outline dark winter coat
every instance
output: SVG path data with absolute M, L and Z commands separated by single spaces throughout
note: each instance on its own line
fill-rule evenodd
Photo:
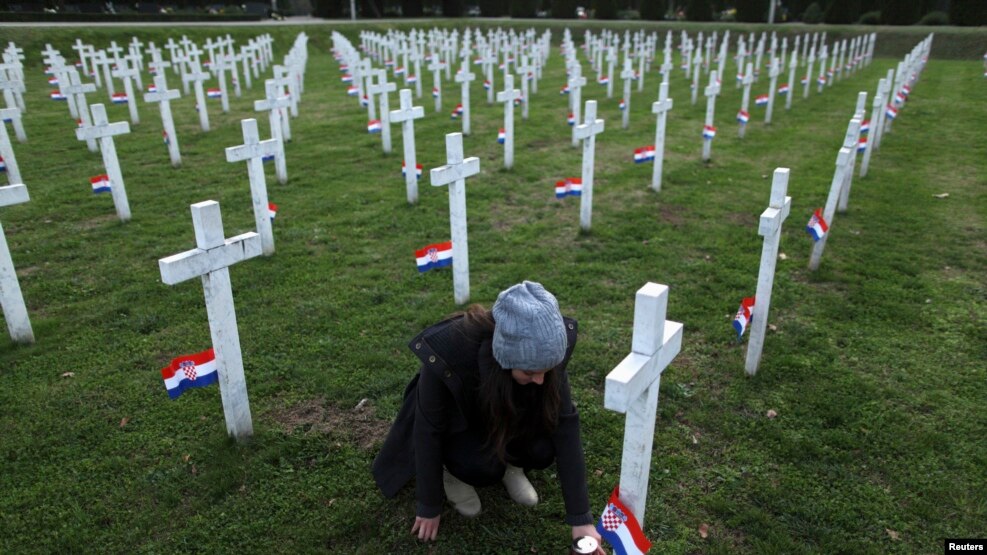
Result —
M 477 342 L 467 337 L 458 325 L 463 317 L 455 317 L 428 328 L 412 340 L 409 346 L 422 363 L 420 370 L 405 389 L 403 405 L 372 468 L 375 481 L 385 496 L 393 497 L 412 477 L 416 478 L 417 515 L 426 518 L 439 516 L 444 499 L 442 476 L 442 435 L 486 429 L 479 411 L 479 390 L 481 375 L 495 371 L 505 372 L 492 356 L 492 337 L 486 337 Z M 557 470 L 567 514 L 566 522 L 573 526 L 591 523 L 578 412 L 572 401 L 566 368 L 576 343 L 577 325 L 573 319 L 563 318 L 567 331 L 568 347 L 563 361 L 551 371 L 557 372 L 560 395 L 560 412 L 557 426 L 551 437 L 555 449 Z

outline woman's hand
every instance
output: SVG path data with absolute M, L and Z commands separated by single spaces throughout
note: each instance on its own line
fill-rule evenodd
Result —
M 417 534 L 419 540 L 430 540 L 434 541 L 438 532 L 441 516 L 437 516 L 433 518 L 416 517 L 415 522 L 411 531 L 412 534 Z
M 584 536 L 590 536 L 597 540 L 599 546 L 594 555 L 607 555 L 602 546 L 602 539 L 600 535 L 592 524 L 586 524 L 588 525 L 574 526 L 572 528 L 572 538 L 575 539 Z

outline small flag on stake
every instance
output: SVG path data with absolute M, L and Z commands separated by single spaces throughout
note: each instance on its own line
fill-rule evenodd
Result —
M 416 179 L 420 179 L 423 172 L 423 168 L 422 164 L 416 164 Z M 406 176 L 406 166 L 405 162 L 402 162 L 402 176 Z
M 341 82 L 346 83 L 352 83 L 353 81 L 353 76 L 350 74 L 344 74 L 341 78 Z
M 0 172 L 6 172 L 7 169 L 6 164 L 3 159 L 4 158 L 0 157 Z
M 464 113 L 464 109 L 462 104 L 458 104 L 452 112 L 451 114 L 451 118 L 453 119 L 457 119 Z
M 360 100 L 361 107 L 368 107 L 369 103 L 368 97 L 365 95 L 363 95 Z
M 780 94 L 784 95 L 789 94 L 790 90 L 789 84 L 787 83 L 783 83 L 785 84 L 780 85 L 777 91 L 779 95 Z
M 733 326 L 737 333 L 737 340 L 740 341 L 746 329 L 752 318 L 752 314 L 755 304 L 755 297 L 748 297 L 743 299 L 733 321 Z
M 504 144 L 506 139 L 505 130 L 501 127 L 498 132 L 497 141 L 500 144 Z
M 486 90 L 488 90 L 491 88 L 491 84 L 489 80 L 484 80 L 483 84 L 483 88 Z
M 212 348 L 199 353 L 180 356 L 172 360 L 169 366 L 160 370 L 168 394 L 171 399 L 176 399 L 187 389 L 191 387 L 202 387 L 218 383 L 218 372 L 214 352 Z
M 870 129 L 870 120 L 864 120 L 861 124 L 860 129 L 860 133 L 863 134 L 868 134 Z
M 863 136 L 859 138 L 857 150 L 859 152 L 863 152 L 866 150 L 867 142 L 867 137 Z
M 650 549 L 651 543 L 644 535 L 635 516 L 619 499 L 619 487 L 614 489 L 596 527 L 602 538 L 608 542 L 614 549 L 614 553 L 625 555 L 642 555 Z
M 560 199 L 569 196 L 581 196 L 582 188 L 582 182 L 581 178 L 565 178 L 564 180 L 556 182 L 555 189 L 555 196 Z
M 381 121 L 377 119 L 373 119 L 368 121 L 367 129 L 368 133 L 380 133 L 382 128 Z
M 114 93 L 111 97 L 112 103 L 117 104 L 122 104 L 128 102 L 128 98 L 126 93 Z
M 816 209 L 807 224 L 806 230 L 813 238 L 817 242 L 821 240 L 828 232 L 828 225 L 821 213 L 821 209 Z
M 569 126 L 574 126 L 576 122 L 575 117 L 573 113 L 569 113 L 567 117 L 567 122 Z
M 351 86 L 347 88 L 347 95 L 352 96 L 357 96 L 359 92 L 359 88 L 355 86 Z
M 560 90 L 560 95 L 570 94 L 570 89 L 568 84 L 565 84 Z
M 157 92 L 157 88 L 156 85 L 153 84 L 149 84 L 148 87 L 147 92 L 151 93 L 155 93 Z
M 891 119 L 891 121 L 895 119 L 898 113 L 898 109 L 891 105 L 888 105 L 886 109 L 886 117 Z
M 607 76 L 602 76 L 598 79 L 598 83 L 602 85 L 605 85 L 609 83 L 609 77 Z
M 803 76 L 800 80 L 800 84 L 803 85 L 803 86 L 808 84 L 809 82 L 809 78 L 806 74 L 806 76 Z
M 111 182 L 107 174 L 102 174 L 90 178 L 93 193 L 96 194 L 111 191 Z
M 826 76 L 820 75 L 817 79 L 817 83 L 820 85 L 824 85 L 828 82 Z
M 413 84 L 417 83 L 418 80 L 417 75 L 408 75 L 406 78 L 405 83 L 408 84 Z
M 619 100 L 618 109 L 622 111 L 626 109 L 626 103 L 624 99 Z
M 59 84 L 57 77 L 50 77 L 47 81 L 50 86 L 58 86 Z
M 742 124 L 747 124 L 749 121 L 749 117 L 750 117 L 748 112 L 743 110 L 739 110 L 737 114 L 737 121 Z
M 217 99 L 222 97 L 222 92 L 220 89 L 216 88 L 210 88 L 208 89 L 207 90 L 207 97 L 210 98 Z
M 276 216 L 277 211 L 278 207 L 275 203 L 269 202 L 268 207 L 268 213 L 271 220 L 273 222 Z
M 769 95 L 765 94 L 761 95 L 758 95 L 755 99 L 755 105 L 758 106 L 765 106 L 768 104 L 769 100 Z
M 439 98 L 440 96 L 440 91 L 437 87 L 433 87 L 432 92 L 432 97 L 435 98 Z
M 711 140 L 715 137 L 716 133 L 716 127 L 709 125 L 704 125 L 703 132 L 702 131 L 703 138 L 707 140 Z
M 641 147 L 634 150 L 633 159 L 635 163 L 642 163 L 655 160 L 655 147 L 652 145 L 648 145 L 650 146 Z
M 169 145 L 170 143 L 170 139 L 166 131 L 162 131 L 162 133 L 163 141 L 165 145 Z
M 396 76 L 405 74 L 405 68 L 403 67 L 397 67 L 394 71 L 394 75 Z
M 420 249 L 415 252 L 418 271 L 423 273 L 432 269 L 446 267 L 452 265 L 453 261 L 452 254 L 452 242 L 448 241 L 443 243 L 428 245 Z

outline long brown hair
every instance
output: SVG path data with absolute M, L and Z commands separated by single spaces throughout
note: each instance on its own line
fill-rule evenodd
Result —
M 505 460 L 507 443 L 518 437 L 539 432 L 553 432 L 557 426 L 561 401 L 559 389 L 558 371 L 553 369 L 545 373 L 544 380 L 538 388 L 536 398 L 541 401 L 535 410 L 526 410 L 523 418 L 515 396 L 515 382 L 511 375 L 511 368 L 482 375 L 479 391 L 479 400 L 481 412 L 487 423 L 487 443 L 501 461 Z M 491 312 L 481 305 L 473 303 L 463 314 L 462 330 L 471 339 L 478 342 L 493 335 L 495 322 Z

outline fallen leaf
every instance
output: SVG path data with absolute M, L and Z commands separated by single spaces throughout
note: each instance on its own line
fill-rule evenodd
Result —
M 942 193 L 940 194 L 934 194 L 932 195 L 934 198 L 943 199 L 950 197 L 948 193 Z
M 692 437 L 692 443 L 694 444 L 698 444 L 698 439 L 697 435 L 694 434 Z
M 786 254 L 782 252 L 778 256 L 780 260 L 787 260 L 787 258 L 788 258 Z
M 190 454 L 186 454 L 182 456 L 183 462 L 189 462 L 190 458 Z
M 899 532 L 890 529 L 886 529 L 886 531 L 889 536 L 893 541 L 897 541 L 901 538 Z
M 774 325 L 769 323 L 768 328 L 770 331 L 775 332 L 777 331 L 777 326 Z
M 768 175 L 766 174 L 762 174 L 762 179 L 767 179 L 768 177 Z
M 122 418 L 119 424 L 119 427 L 122 428 L 126 426 L 129 421 L 129 418 L 125 417 L 123 418 Z
M 530 549 L 530 552 L 533 553 L 538 553 L 538 551 L 536 547 L 532 546 Z
M 71 378 L 75 376 L 75 373 L 73 372 L 65 372 L 61 374 L 61 377 L 66 378 Z
M 595 476 L 599 477 L 603 475 L 604 471 L 601 469 L 596 469 L 594 472 Z
M 366 398 L 362 398 L 354 408 L 353 411 L 357 411 L 361 409 L 365 406 L 368 401 L 368 399 Z
M 701 537 L 702 538 L 704 539 L 708 537 L 709 526 L 705 523 L 704 523 L 700 525 L 698 530 Z
M 776 418 L 778 413 L 773 409 L 769 409 L 766 414 L 767 418 L 772 419 Z

